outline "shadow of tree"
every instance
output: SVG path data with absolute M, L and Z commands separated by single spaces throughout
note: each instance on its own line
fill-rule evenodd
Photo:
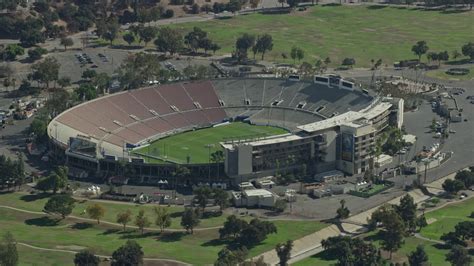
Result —
M 119 229 L 109 229 L 105 230 L 102 234 L 102 235 L 106 235 L 118 233 L 122 230 Z
M 177 218 L 182 217 L 183 213 L 182 211 L 180 212 L 176 212 L 170 213 L 170 217 L 173 218 Z
M 165 232 L 161 234 L 160 233 L 157 239 L 163 242 L 174 242 L 179 241 L 183 238 L 182 237 L 186 235 L 186 233 L 184 232 Z
M 211 240 L 201 244 L 201 246 L 205 247 L 212 246 L 228 245 L 233 242 L 232 241 L 228 239 L 215 239 Z
M 47 216 L 45 216 L 38 218 L 34 218 L 26 220 L 25 219 L 25 224 L 35 226 L 45 227 L 50 226 L 56 226 L 58 225 L 60 220 L 58 219 L 54 219 Z
M 377 10 L 386 8 L 388 6 L 376 5 L 371 5 L 367 6 L 367 9 L 373 10 Z
M 82 230 L 90 228 L 93 226 L 91 223 L 85 222 L 78 222 L 71 226 L 72 229 Z
M 364 237 L 364 240 L 369 242 L 378 241 L 382 240 L 383 239 L 383 235 L 384 235 L 383 231 L 380 231 L 375 234 L 374 234 Z
M 121 239 L 138 239 L 151 237 L 155 237 L 160 234 L 158 233 L 160 232 L 146 232 L 142 234 L 138 231 L 134 231 L 127 234 L 125 233 L 120 236 Z
M 47 198 L 51 195 L 48 193 L 41 193 L 37 194 L 30 194 L 21 196 L 20 199 L 27 202 L 30 202 L 46 198 Z

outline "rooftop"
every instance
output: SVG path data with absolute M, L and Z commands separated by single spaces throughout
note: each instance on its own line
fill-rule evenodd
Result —
M 362 110 L 357 112 L 355 111 L 350 111 L 346 113 L 321 121 L 299 126 L 298 128 L 304 131 L 309 132 L 313 132 L 327 129 L 342 125 L 346 125 L 351 126 L 358 127 L 366 123 L 361 123 L 366 120 L 370 120 L 381 114 L 390 108 L 393 104 L 386 102 L 381 102 Z
M 267 190 L 263 189 L 255 189 L 251 190 L 245 190 L 244 192 L 247 197 L 256 196 L 269 197 L 273 195 L 273 193 Z

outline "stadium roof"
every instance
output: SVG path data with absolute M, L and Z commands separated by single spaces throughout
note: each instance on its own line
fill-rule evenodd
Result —
M 299 126 L 298 128 L 304 131 L 309 132 L 314 132 L 331 128 L 338 126 L 344 125 L 355 126 L 360 126 L 361 124 L 355 122 L 359 121 L 363 121 L 360 119 L 365 119 L 370 120 L 381 114 L 389 109 L 393 104 L 386 102 L 381 102 L 364 110 L 358 111 L 350 111 L 346 113 L 321 121 Z

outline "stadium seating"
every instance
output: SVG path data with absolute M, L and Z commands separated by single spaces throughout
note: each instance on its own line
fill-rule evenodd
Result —
M 87 136 L 121 147 L 127 143 L 134 144 L 144 143 L 149 140 L 197 128 L 211 126 L 231 118 L 239 117 L 246 117 L 255 124 L 281 126 L 295 131 L 298 125 L 314 122 L 336 114 L 341 114 L 349 110 L 359 110 L 368 105 L 372 99 L 360 92 L 343 90 L 315 84 L 311 82 L 292 82 L 280 79 L 255 79 L 220 79 L 208 81 L 176 83 L 144 88 L 132 91 L 117 93 L 85 103 L 63 113 L 55 119 L 59 124 L 65 125 Z M 317 112 L 315 110 L 325 106 Z

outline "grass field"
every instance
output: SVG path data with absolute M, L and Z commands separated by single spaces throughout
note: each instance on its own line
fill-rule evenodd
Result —
M 454 230 L 455 225 L 462 221 L 468 220 L 473 221 L 474 219 L 469 217 L 473 211 L 474 213 L 474 198 L 470 199 L 458 204 L 449 205 L 447 206 L 432 212 L 426 213 L 426 219 L 435 219 L 435 221 L 426 227 L 421 230 L 421 235 L 428 238 L 435 239 L 440 239 L 441 236 L 446 233 Z
M 474 11 L 461 13 L 452 13 L 436 11 L 425 11 L 398 7 L 365 6 L 346 6 L 319 6 L 312 8 L 305 12 L 295 12 L 291 14 L 273 15 L 252 14 L 233 18 L 175 25 L 185 33 L 197 26 L 209 33 L 211 39 L 215 40 L 222 48 L 218 53 L 230 53 L 233 49 L 236 38 L 244 33 L 260 34 L 267 33 L 272 35 L 274 42 L 273 50 L 266 55 L 266 59 L 273 61 L 281 61 L 292 62 L 291 58 L 283 61 L 282 53 L 289 55 L 292 47 L 297 46 L 306 51 L 304 60 L 313 64 L 317 58 L 331 57 L 333 67 L 339 65 L 344 58 L 349 57 L 356 58 L 356 66 L 370 66 L 370 60 L 381 58 L 385 64 L 391 65 L 396 60 L 415 58 L 411 51 L 412 45 L 420 40 L 426 40 L 431 51 L 452 50 L 456 49 L 460 51 L 462 45 L 474 39 L 470 25 L 474 25 Z
M 466 75 L 459 76 L 451 75 L 447 74 L 446 71 L 442 70 L 439 70 L 426 72 L 426 75 L 432 77 L 441 79 L 446 80 L 473 80 L 474 78 L 474 67 L 469 68 L 470 72 Z
M 183 133 L 161 139 L 151 144 L 150 146 L 135 150 L 135 153 L 157 157 L 166 159 L 174 162 L 187 163 L 187 157 L 189 156 L 189 163 L 207 163 L 209 159 L 209 149 L 207 145 L 213 145 L 210 150 L 211 153 L 222 148 L 218 143 L 230 138 L 252 138 L 266 136 L 277 135 L 287 133 L 287 131 L 281 128 L 266 126 L 257 126 L 239 122 L 227 125 L 202 129 Z M 154 162 L 158 163 L 163 161 L 144 156 L 150 162 Z
M 55 248 L 77 250 L 86 247 L 98 254 L 110 255 L 114 250 L 120 246 L 128 239 L 134 239 L 142 246 L 146 257 L 164 258 L 180 260 L 197 265 L 204 265 L 213 263 L 217 256 L 218 251 L 224 247 L 226 243 L 218 240 L 218 230 L 196 231 L 193 236 L 182 232 L 166 233 L 151 232 L 143 235 L 134 230 L 123 232 L 116 228 L 112 228 L 105 225 L 98 225 L 69 218 L 57 223 L 42 215 L 28 214 L 16 211 L 2 209 L 0 220 L 0 235 L 9 230 L 18 241 L 45 248 Z M 323 228 L 325 225 L 321 223 L 310 221 L 297 222 L 293 221 L 275 221 L 279 235 L 272 235 L 259 245 L 250 249 L 250 255 L 252 256 L 271 249 L 279 242 L 299 238 Z M 63 265 L 63 261 L 68 258 L 59 253 L 57 262 L 51 255 L 49 265 Z M 19 256 L 29 256 L 27 252 Z
M 17 193 L 0 194 L 0 204 L 30 211 L 41 212 L 48 198 L 36 195 L 28 195 Z M 154 210 L 154 205 L 145 205 L 121 203 L 107 202 L 101 201 L 100 203 L 106 210 L 103 220 L 114 223 L 116 222 L 116 217 L 118 213 L 127 210 L 131 210 L 134 218 L 138 213 L 140 209 L 144 210 L 149 219 L 153 221 L 155 217 Z M 214 227 L 222 225 L 228 215 L 224 214 L 216 217 L 211 217 L 203 219 L 197 228 L 203 228 Z M 172 216 L 172 222 L 171 229 L 183 229 L 180 225 L 181 214 L 184 210 L 184 207 L 167 207 Z M 82 201 L 76 203 L 75 207 L 72 214 L 73 216 L 88 218 L 87 216 L 81 213 L 87 208 L 87 206 L 97 201 Z M 156 227 L 153 223 L 150 227 Z
M 459 204 L 449 205 L 434 211 L 425 214 L 426 219 L 435 219 L 437 220 L 421 230 L 421 235 L 428 238 L 439 240 L 443 234 L 454 230 L 455 225 L 462 221 L 474 219 L 468 217 L 474 210 L 474 197 Z M 415 250 L 417 245 L 422 244 L 429 257 L 429 262 L 434 266 L 440 266 L 447 265 L 445 255 L 450 251 L 435 243 L 423 240 L 413 237 L 407 237 L 402 248 L 393 256 L 398 260 L 403 260 L 406 256 L 408 254 Z M 296 266 L 300 266 L 319 265 L 323 266 L 328 265 L 332 265 L 337 262 L 326 257 L 324 252 L 322 252 L 299 262 L 294 264 Z M 380 237 L 375 231 L 363 236 L 366 240 L 371 242 L 380 247 Z

